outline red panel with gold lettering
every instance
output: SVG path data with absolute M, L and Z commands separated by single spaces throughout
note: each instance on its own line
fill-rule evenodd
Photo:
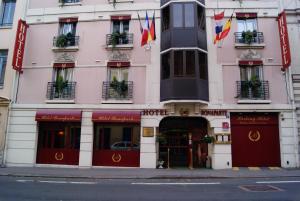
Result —
M 279 136 L 278 117 L 278 113 L 231 113 L 232 154 L 232 162 L 234 167 L 250 167 L 252 166 L 257 167 L 280 166 L 280 151 Z

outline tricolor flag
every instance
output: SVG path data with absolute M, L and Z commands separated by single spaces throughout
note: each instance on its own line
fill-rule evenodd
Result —
M 217 24 L 216 27 L 216 35 L 214 40 L 214 44 L 215 44 L 219 41 L 224 39 L 227 36 L 230 31 L 231 27 L 231 23 L 233 16 L 233 12 L 230 18 L 226 21 L 225 25 L 217 28 Z M 217 15 L 217 18 L 215 14 L 215 20 L 220 18 L 222 17 Z M 221 13 L 223 15 L 222 20 L 224 17 L 224 11 L 223 14 Z
M 154 11 L 151 24 L 150 29 L 150 36 L 152 41 L 156 40 L 156 36 L 155 21 L 155 13 Z M 149 39 L 148 40 L 149 42 Z
M 228 34 L 230 31 L 231 27 L 231 23 L 233 15 L 229 18 L 231 19 L 228 19 L 224 26 L 223 30 L 220 35 L 219 40 L 221 40 L 225 38 Z
M 146 18 L 145 23 L 143 29 L 141 44 L 141 46 L 143 46 L 147 44 L 148 42 L 148 40 L 150 32 L 149 21 L 147 11 L 146 12 Z
M 215 27 L 215 35 L 216 33 L 214 40 L 214 44 L 217 44 L 215 43 L 221 39 L 219 39 L 220 37 L 220 33 L 222 32 L 223 28 L 224 10 L 223 12 L 214 15 L 214 19 L 216 24 Z

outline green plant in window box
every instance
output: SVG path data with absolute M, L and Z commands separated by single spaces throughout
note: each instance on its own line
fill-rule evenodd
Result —
M 128 90 L 128 85 L 125 80 L 119 81 L 118 81 L 116 77 L 113 77 L 113 81 L 110 83 L 110 87 L 114 89 L 115 93 L 116 91 L 119 96 L 123 96 L 125 97 Z
M 117 31 L 118 32 L 113 32 L 111 35 L 111 44 L 113 48 L 117 47 L 115 46 L 118 45 L 120 40 L 119 41 L 120 37 L 120 33 Z
M 54 96 L 58 97 L 62 95 L 64 90 L 67 86 L 68 85 L 68 81 L 67 80 L 65 81 L 61 75 L 59 75 L 56 80 L 55 85 L 55 89 L 56 95 Z
M 205 143 L 213 143 L 215 140 L 216 139 L 212 136 L 205 135 L 202 139 L 201 141 Z
M 244 30 L 242 33 L 242 38 L 245 43 L 249 45 L 253 42 L 253 40 L 254 36 L 252 31 L 248 30 L 248 31 L 245 32 Z
M 56 47 L 62 48 L 66 47 L 68 43 L 68 39 L 66 35 L 62 34 L 58 36 L 56 40 Z
M 262 83 L 258 76 L 252 76 L 249 82 L 249 84 L 252 90 L 252 94 L 254 98 L 261 98 L 262 94 Z

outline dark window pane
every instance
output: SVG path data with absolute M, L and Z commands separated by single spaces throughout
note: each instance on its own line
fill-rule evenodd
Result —
M 170 9 L 168 5 L 167 7 L 162 10 L 162 31 L 168 30 L 169 29 L 170 19 Z
M 175 51 L 174 54 L 174 74 L 175 78 L 177 76 L 183 76 L 183 51 Z
M 15 0 L 4 0 L 2 4 L 2 9 L 0 19 L 0 26 L 8 26 L 12 25 L 13 21 L 14 14 L 15 10 L 15 6 L 16 2 Z
M 194 76 L 195 74 L 195 51 L 186 51 L 186 75 L 190 76 Z
M 198 24 L 198 28 L 204 30 L 206 29 L 206 23 L 205 19 L 206 21 L 205 15 L 205 11 L 203 7 L 199 6 L 197 8 Z
M 162 57 L 162 79 L 166 79 L 170 78 L 170 53 L 165 53 L 167 54 L 163 54 Z
M 207 80 L 207 57 L 206 53 L 200 52 L 200 50 L 198 54 L 199 56 L 199 65 L 200 79 L 202 79 Z
M 123 141 L 127 141 L 131 142 L 132 138 L 132 128 L 128 127 L 129 128 L 124 127 L 126 128 L 123 128 L 123 138 L 122 136 L 123 140 Z
M 185 12 L 185 27 L 194 27 L 194 5 L 190 3 L 188 4 L 184 4 Z
M 66 134 L 64 130 L 60 130 L 55 132 L 54 141 L 54 148 L 65 148 L 65 138 Z
M 7 60 L 7 56 L 8 52 L 7 50 L 0 50 L 0 86 L 3 86 L 4 84 L 5 72 Z
M 175 28 L 178 27 L 183 27 L 183 4 L 174 4 L 173 7 L 173 25 Z
M 73 127 L 72 129 L 71 127 L 70 138 L 70 146 L 72 149 L 76 149 L 79 150 L 80 146 L 80 135 L 81 129 L 78 127 Z

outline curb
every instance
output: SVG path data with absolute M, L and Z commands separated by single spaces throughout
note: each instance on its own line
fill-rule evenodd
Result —
M 177 176 L 152 176 L 148 177 L 134 176 L 123 176 L 125 177 L 120 176 L 116 177 L 112 176 L 101 176 L 103 177 L 95 176 L 69 176 L 51 175 L 47 175 L 39 174 L 41 175 L 27 174 L 13 174 L 10 173 L 6 174 L 0 174 L 0 177 L 16 177 L 37 178 L 47 178 L 68 179 L 147 179 L 145 180 L 152 179 L 157 179 L 161 180 L 170 179 L 249 179 L 254 178 L 252 179 L 259 178 L 300 178 L 300 175 L 279 175 L 259 176 L 181 176 L 183 177 Z

